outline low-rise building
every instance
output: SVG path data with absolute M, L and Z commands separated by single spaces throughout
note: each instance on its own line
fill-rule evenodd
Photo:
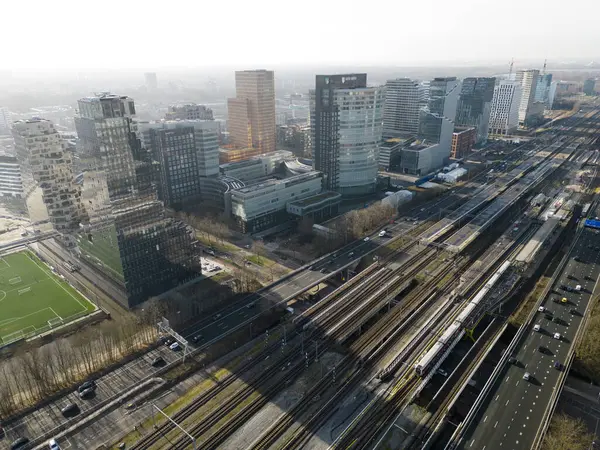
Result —
M 341 194 L 333 191 L 325 191 L 314 196 L 289 202 L 286 206 L 287 213 L 300 219 L 305 217 L 309 217 L 315 222 L 319 222 L 325 220 L 338 214 L 339 208 L 341 201 Z
M 406 141 L 405 139 L 397 138 L 390 138 L 384 140 L 380 146 L 379 151 L 379 170 L 388 171 L 390 170 L 391 163 L 400 153 L 403 146 L 405 145 Z
M 235 178 L 246 182 L 271 175 L 278 170 L 283 162 L 294 157 L 291 151 L 282 150 L 255 156 L 246 160 L 223 164 L 220 167 L 220 173 L 225 176 Z
M 477 139 L 477 130 L 473 127 L 463 128 L 457 127 L 453 133 L 452 138 L 451 157 L 457 159 L 466 157 L 470 154 Z
M 4 198 L 8 197 L 19 198 L 23 198 L 23 187 L 20 167 L 15 156 L 0 155 L 0 197 Z
M 449 155 L 446 151 L 445 147 L 439 144 L 427 145 L 417 143 L 401 149 L 400 169 L 402 173 L 419 176 L 427 174 L 443 166 L 447 161 Z
M 271 179 L 239 189 L 233 190 L 229 193 L 231 205 L 231 213 L 242 232 L 257 232 L 272 227 L 287 219 L 286 205 L 290 202 L 317 195 L 322 191 L 323 174 L 317 171 L 308 173 L 296 175 L 286 179 Z

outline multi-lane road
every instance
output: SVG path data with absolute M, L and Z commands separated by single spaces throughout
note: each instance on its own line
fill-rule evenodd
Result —
M 535 438 L 553 393 L 557 387 L 559 377 L 578 330 L 600 274 L 600 234 L 590 228 L 583 228 L 573 247 L 566 264 L 548 294 L 543 300 L 532 324 L 512 355 L 516 360 L 507 365 L 488 396 L 486 405 L 481 409 L 462 442 L 462 448 L 476 450 L 529 449 Z M 529 373 L 529 380 L 524 379 L 525 373 Z

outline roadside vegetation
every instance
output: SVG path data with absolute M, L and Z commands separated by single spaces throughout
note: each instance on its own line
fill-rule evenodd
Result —
M 576 350 L 576 358 L 574 364 L 575 371 L 596 383 L 600 383 L 600 308 L 597 297 L 595 305 L 593 305 L 586 329 Z
M 583 421 L 579 418 L 574 418 L 563 413 L 560 413 L 553 416 L 549 429 L 545 437 L 542 448 L 546 450 L 587 450 L 591 448 L 594 440 L 594 434 L 588 432 L 587 428 Z
M 544 276 L 538 280 L 533 290 L 527 295 L 526 299 L 522 302 L 517 310 L 510 316 L 509 321 L 512 325 L 519 327 L 524 323 L 528 316 L 534 304 L 539 298 L 546 287 L 551 278 L 552 277 Z

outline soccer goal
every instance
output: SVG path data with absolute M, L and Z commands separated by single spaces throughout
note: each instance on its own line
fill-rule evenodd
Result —
M 31 287 L 25 287 L 27 288 L 19 289 L 18 291 L 18 295 L 21 295 L 26 293 L 30 291 L 31 291 Z
M 58 316 L 47 321 L 50 328 L 54 328 L 54 327 L 62 325 L 64 322 L 63 318 L 59 316 Z
M 9 279 L 9 284 L 12 285 L 17 284 L 22 282 L 20 281 L 22 281 L 20 276 L 19 276 Z

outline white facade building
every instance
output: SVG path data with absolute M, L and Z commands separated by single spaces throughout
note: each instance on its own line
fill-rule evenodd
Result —
M 17 161 L 16 157 L 3 155 L 0 155 L 0 197 L 9 197 L 22 198 L 23 194 L 23 189 L 20 166 Z
M 296 175 L 286 179 L 272 179 L 231 191 L 230 195 L 231 203 L 231 213 L 244 232 L 250 232 L 264 229 L 277 224 L 282 214 L 286 214 L 286 203 L 316 195 L 321 192 L 323 175 L 321 172 L 311 172 L 304 174 Z
M 416 136 L 419 130 L 419 125 L 420 109 L 423 103 L 424 89 L 418 82 L 407 78 L 400 78 L 392 80 L 388 80 L 386 84 L 384 112 L 383 115 L 383 137 L 395 137 Z
M 526 70 L 519 70 L 516 74 L 515 81 L 519 83 L 521 87 L 521 96 L 518 113 L 519 121 L 519 125 L 524 126 L 530 117 L 531 113 L 530 109 L 535 100 L 535 96 L 539 77 L 539 70 L 535 69 L 528 69 Z
M 65 150 L 63 141 L 51 121 L 35 118 L 30 120 L 14 122 L 12 131 L 15 142 L 16 156 L 21 168 L 23 186 L 30 218 L 32 223 L 50 221 L 56 231 L 62 234 L 66 244 L 75 245 L 74 237 L 65 235 L 78 229 L 81 210 L 81 190 L 75 183 L 72 167 L 72 158 L 70 153 Z
M 514 81 L 502 80 L 497 82 L 494 88 L 494 97 L 493 95 L 490 117 L 490 127 L 489 125 L 490 134 L 505 135 L 509 135 L 517 129 L 519 122 L 519 107 L 521 103 L 521 84 Z

